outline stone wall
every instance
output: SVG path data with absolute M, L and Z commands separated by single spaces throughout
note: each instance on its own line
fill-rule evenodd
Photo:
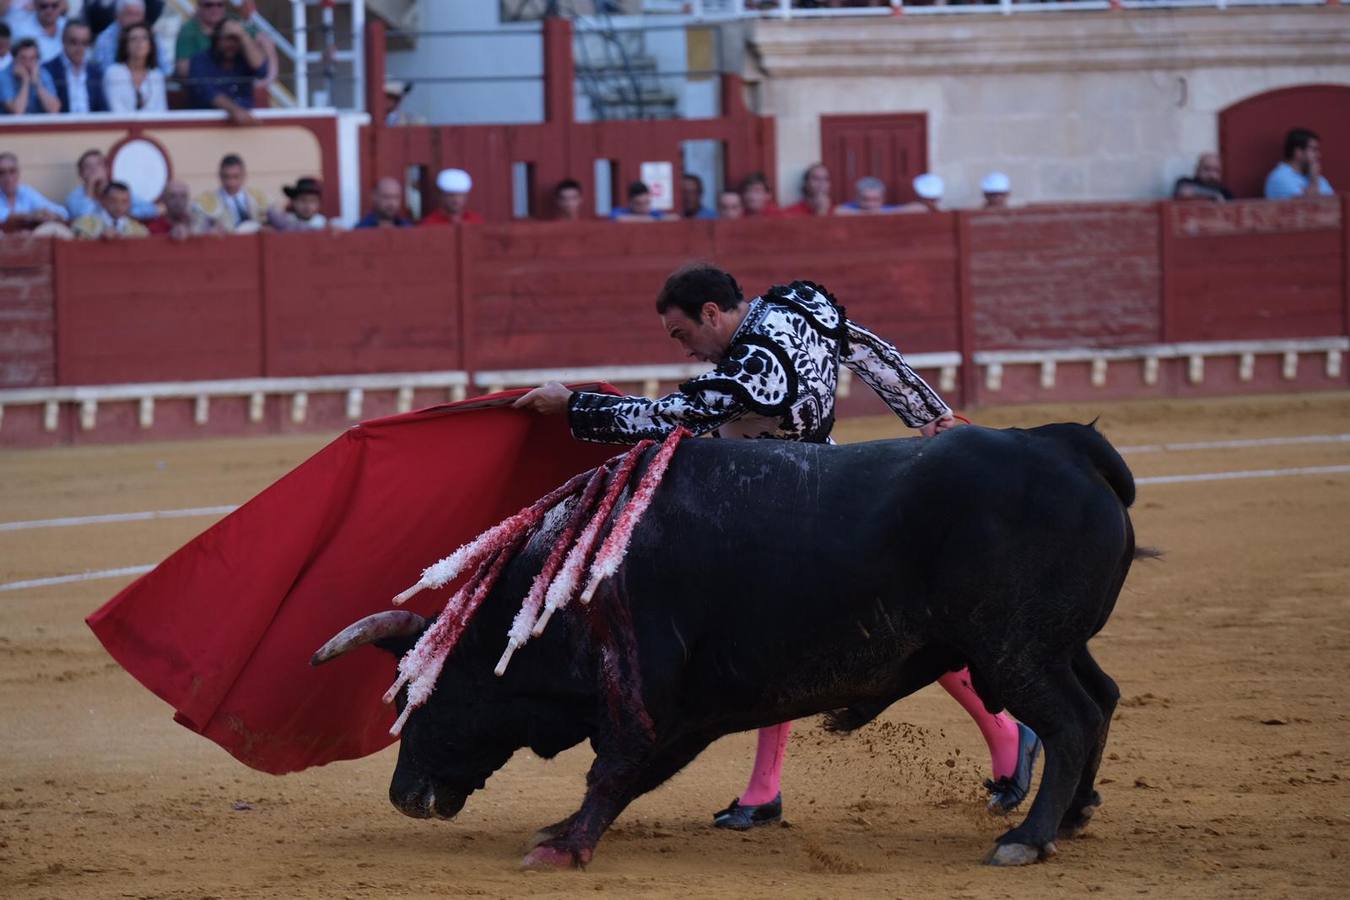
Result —
M 820 156 L 819 117 L 823 114 L 917 112 L 927 113 L 931 167 L 946 180 L 950 206 L 978 206 L 978 179 L 995 168 L 1012 176 L 1015 201 L 1145 200 L 1165 195 L 1176 177 L 1190 172 L 1198 153 L 1218 149 L 1218 112 L 1239 100 L 1273 89 L 1304 84 L 1350 84 L 1350 7 L 1264 8 L 941 16 L 758 22 L 750 32 L 749 78 L 757 80 L 758 111 L 778 119 L 778 189 L 781 202 L 794 202 L 802 168 Z

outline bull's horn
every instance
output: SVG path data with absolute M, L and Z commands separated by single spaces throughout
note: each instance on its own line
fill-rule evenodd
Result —
M 356 647 L 372 643 L 385 638 L 419 635 L 427 626 L 427 620 L 418 614 L 404 610 L 389 610 L 370 615 L 347 627 L 322 646 L 311 658 L 310 665 L 316 666 L 329 661 Z

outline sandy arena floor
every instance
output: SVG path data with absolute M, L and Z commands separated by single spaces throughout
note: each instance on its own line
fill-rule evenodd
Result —
M 1106 803 L 1084 838 L 1064 844 L 1049 863 L 1013 871 L 984 868 L 977 862 L 1004 825 L 983 814 L 979 786 L 989 763 L 977 732 L 938 688 L 926 689 L 850 739 L 825 735 L 814 721 L 800 724 L 793 737 L 785 781 L 787 824 L 744 835 L 712 831 L 708 817 L 740 790 L 754 744 L 749 734 L 726 738 L 665 787 L 639 800 L 618 820 L 585 873 L 523 874 L 515 868 L 529 833 L 575 809 L 590 753 L 578 748 L 547 764 L 522 751 L 451 824 L 400 817 L 385 799 L 395 751 L 278 779 L 245 769 L 212 744 L 171 723 L 169 710 L 106 657 L 81 620 L 128 581 L 124 578 L 0 592 L 0 896 L 11 898 L 301 898 L 555 895 L 839 897 L 1344 897 L 1350 840 L 1350 718 L 1341 690 L 1350 680 L 1350 471 L 1309 475 L 1142 486 L 1134 514 L 1140 541 L 1166 550 L 1165 561 L 1138 564 L 1094 652 L 1124 693 L 1101 776 Z M 0 522 L 238 503 L 266 485 L 325 442 L 323 437 L 14 452 L 0 454 Z M 982 411 L 982 424 L 1019 425 L 1097 416 L 1117 446 L 1350 433 L 1350 394 Z M 210 523 L 210 518 L 0 531 L 0 583 L 156 562 Z M 1350 441 L 1130 453 L 1136 476 L 1350 464 Z M 845 440 L 900 434 L 894 420 L 853 420 L 840 427 Z

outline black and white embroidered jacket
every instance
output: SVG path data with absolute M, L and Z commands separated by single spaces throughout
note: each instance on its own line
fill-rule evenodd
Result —
M 846 365 L 879 394 L 907 425 L 917 428 L 951 412 L 944 402 L 905 362 L 894 346 L 848 319 L 824 289 L 807 281 L 776 287 L 751 302 L 745 318 L 733 336 L 725 358 L 712 371 L 684 383 L 677 392 L 658 399 L 576 392 L 569 402 L 570 427 L 575 438 L 589 441 L 630 444 L 646 438 L 660 439 L 680 425 L 699 435 L 715 431 L 719 436 L 826 442 L 832 429 L 839 364 Z

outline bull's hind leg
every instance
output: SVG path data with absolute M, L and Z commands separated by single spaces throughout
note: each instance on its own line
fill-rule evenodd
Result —
M 589 863 L 599 839 L 618 816 L 634 799 L 662 784 L 690 762 L 710 744 L 710 739 L 700 736 L 681 739 L 668 746 L 637 753 L 600 749 L 587 777 L 587 791 L 580 809 L 572 817 L 549 828 L 561 827 L 561 832 L 540 842 L 523 860 L 523 867 L 540 869 L 580 867 Z
M 1034 679 L 1017 689 L 1004 694 L 1009 711 L 1033 728 L 1041 737 L 1045 751 L 1043 776 L 1028 815 L 1023 822 L 1000 837 L 985 861 L 994 865 L 1023 865 L 1048 857 L 1055 852 L 1054 839 L 1075 795 L 1092 748 L 1096 745 L 1102 724 L 1102 715 L 1097 703 L 1086 693 L 1068 664 L 1055 664 L 1042 669 Z M 1004 684 L 1015 683 L 1014 678 L 1001 678 Z
M 1088 758 L 1069 808 L 1060 824 L 1058 834 L 1059 838 L 1073 838 L 1082 831 L 1103 801 L 1094 786 L 1109 733 L 1110 725 L 1119 697 L 1118 686 L 1098 665 L 1085 645 L 1075 656 L 1072 663 L 1073 672 L 1082 686 L 1097 705 L 1102 717 L 1101 725 L 1094 742 L 1089 748 Z

